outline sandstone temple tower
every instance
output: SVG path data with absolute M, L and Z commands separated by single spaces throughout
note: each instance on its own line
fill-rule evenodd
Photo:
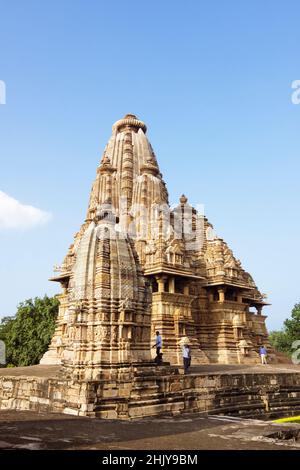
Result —
M 182 195 L 176 207 L 170 207 L 167 189 L 152 148 L 146 136 L 147 126 L 133 114 L 128 114 L 114 124 L 111 137 L 104 151 L 91 192 L 86 218 L 69 249 L 57 275 L 51 279 L 61 283 L 64 292 L 60 296 L 60 306 L 55 333 L 48 351 L 42 359 L 41 364 L 62 364 L 74 377 L 95 380 L 120 374 L 120 369 L 125 373 L 132 364 L 144 366 L 152 364 L 155 329 L 162 334 L 164 360 L 176 365 L 181 362 L 181 345 L 183 338 L 188 338 L 191 345 L 194 364 L 215 362 L 224 363 L 257 363 L 259 345 L 267 342 L 267 333 L 262 308 L 266 305 L 265 296 L 260 293 L 250 275 L 243 268 L 226 243 L 214 234 L 213 228 L 204 215 L 189 205 L 186 197 Z

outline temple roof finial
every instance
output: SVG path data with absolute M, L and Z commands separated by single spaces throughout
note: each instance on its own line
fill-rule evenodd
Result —
M 179 199 L 180 203 L 180 204 L 185 205 L 187 203 L 188 199 L 183 193 Z
M 139 120 L 136 115 L 129 113 L 125 115 L 123 119 L 121 119 L 114 123 L 113 127 L 113 131 L 120 132 L 124 130 L 133 130 L 136 132 L 140 129 L 142 129 L 145 134 L 147 130 L 147 128 L 146 124 L 142 121 Z

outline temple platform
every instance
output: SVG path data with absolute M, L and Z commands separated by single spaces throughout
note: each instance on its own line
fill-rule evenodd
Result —
M 300 373 L 300 365 L 295 365 L 289 363 L 285 364 L 268 364 L 263 366 L 259 364 L 252 365 L 242 364 L 207 364 L 192 366 L 188 375 L 208 375 L 216 373 L 221 374 L 233 374 L 238 372 L 245 373 L 289 373 L 293 372 Z M 22 376 L 46 378 L 62 378 L 62 373 L 60 365 L 42 365 L 38 364 L 33 366 L 9 368 L 0 368 L 0 378 L 6 376 L 18 377 Z M 181 366 L 177 366 L 179 373 L 183 373 L 183 369 Z
M 43 365 L 6 369 L 0 369 L 0 410 L 18 410 L 65 413 L 80 416 L 114 419 L 133 419 L 158 416 L 205 412 L 210 414 L 227 415 L 243 417 L 277 417 L 290 414 L 300 414 L 300 366 L 291 364 L 257 365 L 230 365 L 210 364 L 191 367 L 189 374 L 184 375 L 182 369 L 166 366 L 134 368 L 130 376 L 116 380 L 104 380 L 94 381 L 72 380 L 66 378 L 60 366 L 49 366 Z

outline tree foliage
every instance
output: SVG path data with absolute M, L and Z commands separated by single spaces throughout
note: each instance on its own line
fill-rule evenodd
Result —
M 0 340 L 4 340 L 6 347 L 6 360 L 7 364 L 17 366 L 25 366 L 37 364 L 47 349 L 55 328 L 55 321 L 57 317 L 59 301 L 56 296 L 52 297 L 45 296 L 42 298 L 29 299 L 19 304 L 15 317 L 4 317 L 1 322 L 0 327 Z
M 292 345 L 295 340 L 300 340 L 300 303 L 296 303 L 291 313 L 291 318 L 284 321 L 284 325 L 282 331 L 274 331 L 270 333 L 269 338 L 270 342 L 275 349 L 282 352 L 290 354 L 294 351 L 293 350 Z

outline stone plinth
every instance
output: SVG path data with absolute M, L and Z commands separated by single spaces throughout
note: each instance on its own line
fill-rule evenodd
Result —
M 36 366 L 27 368 L 5 369 L 0 370 L 0 409 L 46 411 L 59 412 L 76 415 L 112 419 L 127 419 L 191 412 L 206 412 L 244 416 L 267 415 L 277 415 L 281 413 L 295 412 L 300 410 L 300 368 L 295 366 L 286 366 L 286 372 L 282 372 L 282 367 L 256 368 L 232 369 L 220 366 L 210 371 L 207 365 L 202 371 L 184 375 L 177 369 L 169 366 L 153 367 L 133 367 L 127 378 L 125 376 L 112 380 L 90 381 L 65 379 L 63 370 L 56 366 Z

